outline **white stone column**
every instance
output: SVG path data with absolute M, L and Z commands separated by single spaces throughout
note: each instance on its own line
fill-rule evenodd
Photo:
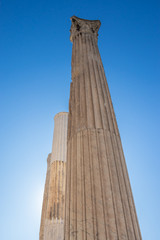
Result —
M 54 126 L 53 141 L 52 148 L 51 163 L 54 161 L 62 161 L 66 162 L 67 146 L 66 141 L 67 143 L 67 136 L 68 118 L 68 113 L 66 112 L 61 112 L 57 114 L 56 114 L 54 118 Z
M 52 153 L 50 154 L 49 177 L 47 181 L 47 202 L 46 199 L 44 204 L 45 206 L 45 215 L 41 221 L 40 240 L 63 240 L 64 236 L 64 219 L 65 197 L 65 189 L 66 169 L 66 165 L 67 143 L 67 135 L 68 117 L 68 113 L 64 112 L 61 112 L 55 115 L 54 122 L 54 129 L 52 149 Z

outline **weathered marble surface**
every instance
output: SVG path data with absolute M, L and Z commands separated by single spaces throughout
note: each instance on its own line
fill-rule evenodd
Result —
M 64 236 L 64 221 L 65 199 L 65 190 L 66 168 L 66 164 L 67 142 L 67 131 L 68 117 L 68 113 L 63 112 L 57 114 L 54 119 L 55 122 L 54 127 L 53 142 L 52 149 L 52 153 L 48 155 L 47 166 L 47 170 L 45 187 L 44 194 L 42 211 L 40 231 L 39 240 L 63 240 Z
M 52 149 L 51 162 L 59 160 L 59 161 L 63 161 L 66 162 L 67 146 L 67 136 L 68 118 L 68 113 L 66 112 L 61 112 L 57 114 L 56 114 L 54 118 L 54 129 L 53 140 Z
M 100 26 L 100 21 L 89 21 L 72 16 L 71 36 L 70 38 L 73 43 L 72 58 L 72 80 L 70 92 L 68 132 L 67 151 L 67 170 L 65 224 L 65 240 L 90 240 L 96 239 L 99 240 L 141 240 L 141 236 L 131 189 L 127 170 L 120 137 L 115 115 L 102 63 L 97 44 L 98 30 Z

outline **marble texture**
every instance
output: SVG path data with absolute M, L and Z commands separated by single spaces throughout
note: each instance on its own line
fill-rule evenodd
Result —
M 59 161 L 63 161 L 66 162 L 67 146 L 66 141 L 67 143 L 67 136 L 68 118 L 68 113 L 66 112 L 61 112 L 57 114 L 56 114 L 54 118 L 54 127 L 53 140 L 52 149 L 51 162 L 59 160 Z
M 72 79 L 70 91 L 69 110 L 67 150 L 66 191 L 65 224 L 65 240 L 94 240 L 142 240 L 138 222 L 128 174 L 116 119 L 106 78 L 103 66 L 97 44 L 98 30 L 100 26 L 100 21 L 91 21 L 78 18 L 74 16 L 71 19 L 72 23 L 70 40 L 73 42 L 72 55 Z
M 68 117 L 68 113 L 63 112 L 56 114 L 54 121 L 54 129 L 52 149 L 52 153 L 48 155 L 47 166 L 47 170 L 45 186 L 44 192 L 42 212 L 39 239 L 42 240 L 63 240 L 64 236 L 64 222 L 65 200 L 65 191 L 66 169 L 66 164 L 67 142 L 67 133 Z

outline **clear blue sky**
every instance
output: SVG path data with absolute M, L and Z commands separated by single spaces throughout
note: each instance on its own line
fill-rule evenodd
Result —
M 144 240 L 160 240 L 160 225 L 160 158 L 160 76 L 159 72 L 160 58 L 160 4 L 158 0 L 147 1 L 103 0 L 58 1 L 48 0 L 0 0 L 0 129 L 0 194 L 0 231 L 2 240 L 38 240 L 42 201 L 46 170 L 46 158 L 51 149 L 54 123 L 53 118 L 56 113 L 62 111 L 68 111 L 69 89 L 71 78 L 71 57 L 72 45 L 69 40 L 70 18 L 73 14 L 81 18 L 94 19 L 100 19 L 102 24 L 100 29 L 98 42 L 101 55 L 109 85 L 118 123 L 129 173 L 142 234 Z

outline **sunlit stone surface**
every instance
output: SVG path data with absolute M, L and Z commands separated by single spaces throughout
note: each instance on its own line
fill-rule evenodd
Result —
M 100 21 L 91 21 L 78 18 L 74 16 L 71 19 L 72 23 L 70 40 L 73 42 L 72 59 L 72 80 L 70 92 L 68 132 L 67 149 L 67 171 L 65 225 L 65 240 L 137 240 L 141 240 L 141 236 L 131 189 L 119 132 L 107 83 L 102 63 L 97 44 L 97 38 L 100 25 Z
M 68 117 L 68 113 L 63 112 L 57 114 L 54 119 L 54 133 L 53 138 L 52 153 L 48 155 L 47 164 L 47 170 L 45 188 L 44 193 L 42 213 L 41 219 L 40 234 L 39 240 L 64 240 L 64 211 L 65 203 L 64 205 L 65 197 L 65 188 L 66 168 L 66 164 L 67 142 L 67 131 Z
M 127 170 L 120 137 L 115 115 L 102 63 L 97 44 L 98 31 L 100 26 L 100 20 L 93 21 L 81 19 L 74 16 L 71 19 L 72 22 L 70 39 L 73 43 L 72 58 L 72 79 L 70 91 L 69 112 L 69 119 L 67 113 L 60 113 L 56 115 L 53 142 L 52 152 L 48 157 L 48 162 L 42 212 L 40 235 L 40 240 L 142 240 L 141 236 Z

